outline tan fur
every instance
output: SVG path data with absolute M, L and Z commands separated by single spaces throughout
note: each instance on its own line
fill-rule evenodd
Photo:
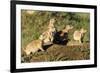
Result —
M 44 41 L 44 45 L 45 44 L 49 42 L 51 42 L 52 43 L 54 38 L 54 34 L 56 31 L 55 27 L 54 26 L 55 19 L 50 19 L 49 24 L 46 31 L 41 34 L 39 38 L 40 39 L 44 39 L 43 43 Z
M 73 26 L 67 25 L 65 25 L 67 26 L 63 29 L 61 34 L 59 35 L 62 36 L 64 35 L 64 33 L 68 33 L 71 28 L 72 30 Z
M 79 41 L 79 43 L 83 43 L 81 42 L 81 38 L 82 38 L 84 33 L 86 33 L 86 30 L 82 28 L 83 29 L 77 30 L 75 31 L 73 35 L 74 40 Z
M 37 52 L 39 50 L 44 51 L 42 47 L 43 42 L 41 41 L 43 40 L 33 40 L 32 42 L 28 44 L 24 50 L 24 51 L 26 54 L 27 55 L 28 55 L 32 52 L 33 53 Z
M 51 19 L 50 19 L 48 27 L 50 27 L 54 28 L 55 19 L 53 18 Z

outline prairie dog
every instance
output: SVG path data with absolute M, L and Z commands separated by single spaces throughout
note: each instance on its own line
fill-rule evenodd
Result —
M 52 42 L 54 37 L 52 36 L 54 36 L 53 31 L 52 33 L 50 28 L 49 30 L 48 30 L 43 33 L 41 34 L 43 35 L 40 35 L 39 39 L 44 39 L 43 42 L 45 43 Z
M 39 38 L 40 39 L 45 39 L 43 40 L 44 44 L 51 43 L 53 42 L 55 31 L 56 33 L 56 28 L 54 26 L 55 19 L 50 19 L 49 24 L 46 31 L 41 34 Z
M 38 39 L 39 40 L 34 40 L 28 44 L 24 50 L 24 53 L 25 51 L 26 55 L 30 55 L 31 52 L 34 53 L 38 51 L 39 50 L 44 51 L 44 49 L 42 47 L 43 43 L 42 40 Z
M 74 40 L 79 41 L 79 43 L 83 43 L 82 42 L 81 40 L 84 34 L 85 32 L 86 34 L 86 30 L 82 28 L 80 30 L 76 30 L 73 35 Z
M 48 27 L 54 28 L 55 19 L 53 18 L 51 19 L 50 19 Z
M 59 35 L 62 36 L 64 35 L 64 33 L 68 33 L 70 29 L 73 29 L 73 26 L 67 25 L 66 26 L 61 32 L 63 32 Z
M 66 25 L 64 29 L 56 32 L 56 34 L 54 36 L 54 42 L 55 44 L 59 44 L 66 45 L 69 39 L 68 38 L 68 34 L 69 30 L 73 28 L 74 27 L 70 25 Z

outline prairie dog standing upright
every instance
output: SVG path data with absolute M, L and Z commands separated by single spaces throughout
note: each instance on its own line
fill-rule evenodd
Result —
M 43 43 L 44 41 L 44 44 L 52 43 L 54 38 L 54 35 L 56 31 L 56 28 L 54 26 L 55 19 L 51 18 L 53 19 L 50 19 L 49 24 L 46 31 L 45 31 L 40 35 L 39 39 L 44 39 Z
M 73 35 L 74 40 L 79 41 L 79 43 L 82 43 L 82 40 L 81 40 L 84 34 L 85 32 L 86 34 L 86 30 L 82 28 L 80 30 L 76 30 Z

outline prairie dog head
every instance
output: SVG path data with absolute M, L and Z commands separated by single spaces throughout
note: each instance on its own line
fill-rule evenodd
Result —
M 85 29 L 81 28 L 80 31 L 82 33 L 86 33 L 87 31 Z
M 48 27 L 54 27 L 55 19 L 53 17 L 51 20 L 50 18 L 49 25 Z
M 60 36 L 64 36 L 64 33 L 68 33 L 69 31 L 69 30 L 73 29 L 73 26 L 69 25 L 65 25 L 67 26 L 63 29 L 61 34 L 60 35 Z
M 66 26 L 63 31 L 63 32 L 67 32 L 71 29 L 73 29 L 73 26 L 70 25 L 66 25 Z

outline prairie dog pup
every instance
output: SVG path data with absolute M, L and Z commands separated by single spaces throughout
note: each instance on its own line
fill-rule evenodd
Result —
M 28 44 L 24 50 L 24 53 L 25 51 L 26 55 L 30 55 L 31 52 L 34 53 L 38 51 L 39 50 L 44 51 L 43 47 L 42 49 L 42 44 L 43 44 L 42 40 L 38 39 L 39 40 L 34 40 L 30 43 Z
M 79 43 L 82 43 L 82 40 L 81 40 L 83 37 L 84 33 L 86 33 L 86 30 L 82 28 L 80 30 L 76 30 L 73 35 L 74 40 L 79 41 Z

